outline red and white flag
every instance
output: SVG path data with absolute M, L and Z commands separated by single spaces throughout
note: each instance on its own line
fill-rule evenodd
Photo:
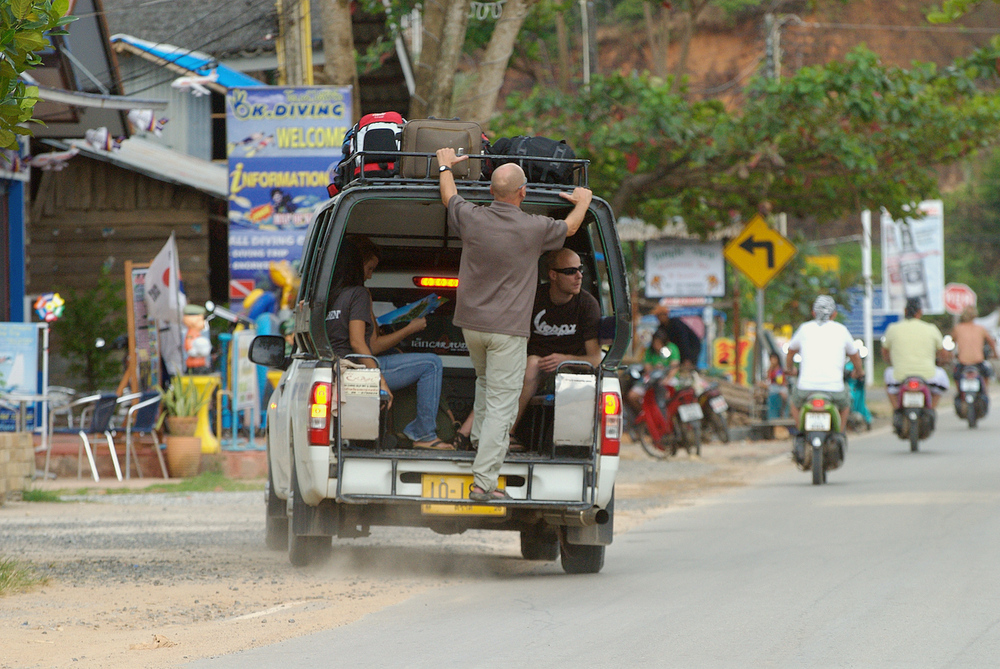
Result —
M 175 236 L 172 232 L 168 241 L 149 266 L 145 282 L 145 299 L 149 318 L 169 322 L 179 322 L 183 308 L 186 304 L 186 299 L 180 288 L 180 276 Z

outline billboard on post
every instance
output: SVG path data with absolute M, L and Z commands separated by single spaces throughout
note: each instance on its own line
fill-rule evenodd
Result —
M 315 212 L 328 199 L 327 186 L 332 180 L 334 170 L 341 157 L 341 148 L 345 134 L 352 125 L 351 87 L 261 87 L 229 88 L 226 99 L 227 121 L 227 149 L 229 173 L 229 244 L 230 300 L 240 300 L 268 279 L 270 263 L 286 260 L 296 266 L 300 258 L 307 228 Z
M 902 313 L 908 298 L 920 298 L 925 314 L 941 314 L 945 311 L 943 302 L 944 280 L 944 255 L 943 204 L 941 200 L 922 201 L 918 208 L 923 217 L 897 221 L 884 212 L 881 218 L 881 228 L 883 281 L 887 312 Z
M 667 297 L 725 297 L 725 265 L 722 242 L 692 242 L 684 240 L 650 240 L 645 243 L 645 296 L 652 299 Z

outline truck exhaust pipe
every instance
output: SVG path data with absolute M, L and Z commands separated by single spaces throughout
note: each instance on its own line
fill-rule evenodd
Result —
M 584 527 L 596 525 L 603 525 L 608 523 L 610 518 L 607 510 L 596 507 L 590 509 L 577 512 L 570 511 L 550 512 L 543 513 L 543 517 L 546 522 L 551 525 L 557 525 L 579 527 Z

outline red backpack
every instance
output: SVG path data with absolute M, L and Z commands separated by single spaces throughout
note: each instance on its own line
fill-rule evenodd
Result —
M 383 112 L 364 115 L 346 134 L 342 148 L 342 158 L 336 169 L 336 175 L 332 184 L 328 185 L 328 192 L 332 198 L 349 182 L 360 177 L 363 169 L 365 177 L 391 177 L 399 174 L 399 155 L 394 155 L 400 151 L 402 130 L 406 122 L 398 112 Z M 360 151 L 364 152 L 364 156 L 349 160 L 353 156 Z

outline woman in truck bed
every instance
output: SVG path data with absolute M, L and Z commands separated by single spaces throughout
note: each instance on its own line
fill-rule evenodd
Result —
M 363 284 L 366 277 L 365 261 L 356 240 L 344 239 L 332 282 L 329 302 L 331 306 L 326 317 L 327 334 L 331 345 L 338 358 L 353 354 L 373 356 L 396 345 L 410 333 L 402 331 L 378 338 L 370 294 Z M 440 400 L 443 367 L 439 357 L 428 353 L 386 354 L 378 358 L 382 389 L 388 393 L 391 407 L 391 391 L 417 383 L 417 417 L 403 429 L 403 434 L 412 441 L 414 447 L 438 450 L 454 450 L 454 446 L 438 438 L 436 432 L 436 419 Z M 362 358 L 361 362 L 370 368 L 377 364 L 372 358 Z

